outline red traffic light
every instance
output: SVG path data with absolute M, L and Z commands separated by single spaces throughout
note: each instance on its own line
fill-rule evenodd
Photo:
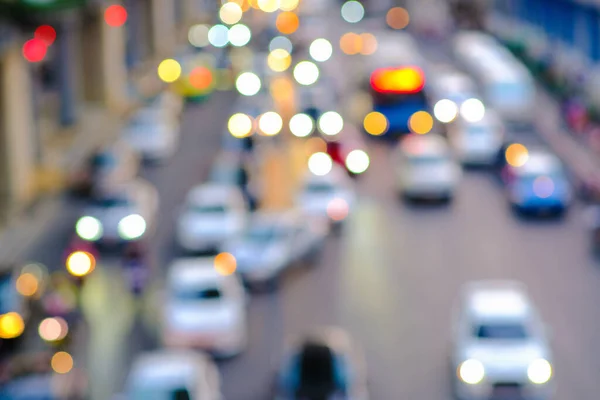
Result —
M 29 40 L 23 45 L 22 52 L 25 59 L 30 62 L 39 62 L 43 60 L 46 55 L 47 51 L 47 46 L 45 42 L 40 39 L 35 38 L 30 40 Z

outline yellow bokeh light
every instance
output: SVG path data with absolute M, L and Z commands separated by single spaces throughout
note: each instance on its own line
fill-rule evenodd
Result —
M 177 81 L 181 75 L 182 71 L 181 65 L 176 60 L 172 59 L 165 59 L 159 64 L 158 69 L 158 75 L 161 80 L 167 83 L 171 83 Z
M 267 136 L 273 136 L 279 134 L 283 127 L 283 121 L 281 116 L 275 112 L 269 111 L 260 116 L 258 121 L 258 125 L 260 132 Z
M 375 136 L 379 136 L 383 134 L 387 131 L 389 127 L 389 123 L 386 117 L 382 113 L 376 112 L 371 112 L 365 116 L 363 123 L 364 128 L 366 132 L 370 134 Z
M 280 8 L 281 2 L 280 0 L 257 0 L 257 4 L 260 9 L 261 10 L 265 12 L 271 13 L 276 11 Z
M 505 157 L 508 164 L 514 167 L 519 167 L 524 165 L 528 161 L 529 157 L 529 153 L 527 149 L 524 145 L 518 143 L 514 143 L 507 147 L 505 154 Z
M 228 129 L 232 136 L 239 138 L 243 138 L 251 135 L 253 128 L 253 121 L 251 117 L 245 114 L 241 113 L 236 113 L 229 118 L 228 125 Z
M 233 25 L 237 23 L 241 20 L 243 13 L 242 7 L 235 2 L 228 2 L 221 7 L 219 11 L 219 17 L 224 24 Z
M 11 339 L 19 337 L 23 333 L 25 326 L 23 318 L 18 313 L 14 312 L 10 312 L 0 316 L 0 339 Z
M 377 49 L 377 41 L 376 37 L 372 34 L 368 33 L 364 33 L 359 36 L 360 44 L 360 50 L 359 50 L 362 55 L 370 55 L 374 53 Z
M 51 342 L 61 340 L 65 338 L 68 333 L 68 326 L 66 321 L 62 318 L 58 317 L 52 318 L 47 318 L 42 321 L 39 326 L 38 331 L 41 338 L 46 341 Z
M 410 21 L 410 17 L 408 11 L 401 7 L 393 7 L 387 12 L 386 17 L 386 22 L 392 29 L 396 29 L 398 30 L 403 29 L 407 27 Z
M 409 120 L 409 129 L 414 133 L 420 134 L 424 134 L 428 133 L 432 130 L 434 123 L 433 117 L 429 113 L 425 111 L 418 111 L 411 116 Z
M 267 59 L 267 63 L 270 69 L 276 72 L 282 72 L 286 70 L 290 67 L 292 60 L 291 56 L 286 50 L 282 49 L 276 49 L 269 53 Z
M 288 35 L 294 33 L 298 29 L 300 21 L 298 17 L 295 13 L 290 11 L 286 11 L 279 14 L 276 19 L 276 27 L 280 33 Z
M 39 287 L 39 283 L 38 278 L 33 274 L 28 272 L 20 275 L 16 282 L 16 288 L 19 293 L 23 296 L 30 297 L 36 294 Z
M 80 251 L 75 251 L 69 255 L 66 261 L 66 267 L 69 273 L 74 276 L 78 277 L 82 277 L 89 274 L 94 270 L 96 262 L 94 256 L 88 252 Z
M 280 7 L 279 5 L 280 10 L 285 11 L 291 11 L 295 10 L 298 6 L 299 4 L 299 0 L 280 0 Z
M 291 80 L 285 77 L 277 77 L 272 80 L 270 87 L 270 92 L 273 98 L 278 102 L 283 102 L 288 101 L 293 99 L 294 95 L 294 86 Z
M 354 55 L 360 53 L 362 46 L 362 41 L 361 36 L 353 32 L 349 32 L 345 34 L 340 38 L 340 47 L 343 52 L 348 55 Z
M 232 254 L 224 252 L 217 255 L 214 260 L 214 267 L 216 271 L 220 274 L 224 276 L 232 275 L 236 270 L 237 262 L 235 258 Z
M 258 4 L 258 0 L 247 0 L 249 6 L 255 9 L 260 9 L 259 5 Z
M 54 354 L 51 360 L 51 366 L 54 371 L 59 374 L 65 374 L 71 371 L 73 367 L 74 363 L 72 356 L 68 352 L 61 351 Z

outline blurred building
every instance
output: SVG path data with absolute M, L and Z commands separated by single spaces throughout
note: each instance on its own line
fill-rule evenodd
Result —
M 111 140 L 119 131 L 119 122 L 143 99 L 162 89 L 162 85 L 156 76 L 156 66 L 161 59 L 175 55 L 178 43 L 186 43 L 188 27 L 202 17 L 202 8 L 193 0 L 124 0 L 121 4 L 127 12 L 124 25 L 106 15 L 107 6 L 119 5 L 119 1 L 87 0 L 56 0 L 37 2 L 22 0 L 0 0 L 0 216 L 5 218 L 43 195 L 60 190 L 64 186 L 66 174 L 77 166 L 91 148 L 104 141 Z M 24 43 L 34 38 L 36 28 L 49 24 L 55 31 L 57 36 L 40 62 L 29 62 L 24 51 Z

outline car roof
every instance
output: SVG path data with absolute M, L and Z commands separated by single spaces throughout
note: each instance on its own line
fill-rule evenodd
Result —
M 195 187 L 187 194 L 188 202 L 195 204 L 216 204 L 229 203 L 229 199 L 233 196 L 239 195 L 239 190 L 236 186 L 211 183 L 205 183 Z
M 464 289 L 464 300 L 471 316 L 477 319 L 521 319 L 527 317 L 531 310 L 531 306 L 528 294 L 525 286 L 518 282 L 508 281 L 481 281 L 468 284 Z
M 546 152 L 538 151 L 534 152 L 530 152 L 527 162 L 522 166 L 516 168 L 517 174 L 529 175 L 530 174 L 547 174 L 559 171 L 563 169 L 560 159 L 554 155 Z
M 130 374 L 130 383 L 134 382 L 144 384 L 147 382 L 153 385 L 157 383 L 163 383 L 170 386 L 182 385 L 193 385 L 199 376 L 206 368 L 209 362 L 207 358 L 200 353 L 172 350 L 159 350 L 159 351 L 144 353 L 138 356 L 134 362 Z
M 214 257 L 190 257 L 186 258 L 180 258 L 173 261 L 170 266 L 168 273 L 170 282 L 177 286 L 183 284 L 200 284 L 213 283 L 217 284 L 225 279 L 225 277 L 217 272 L 214 267 Z
M 403 153 L 411 157 L 445 156 L 449 154 L 449 147 L 446 141 L 442 136 L 435 134 L 428 134 L 426 135 L 411 135 L 405 138 L 400 144 L 400 148 Z

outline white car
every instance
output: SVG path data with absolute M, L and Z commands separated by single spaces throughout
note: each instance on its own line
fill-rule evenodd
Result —
M 177 395 L 185 393 L 189 397 L 181 397 L 191 400 L 222 400 L 220 373 L 212 360 L 207 356 L 201 353 L 173 350 L 160 350 L 154 352 L 144 353 L 137 356 L 133 363 L 127 379 L 125 392 L 121 397 L 128 400 L 147 400 L 178 399 Z
M 306 175 L 300 191 L 296 199 L 296 204 L 298 208 L 307 215 L 316 217 L 327 218 L 334 224 L 342 223 L 350 213 L 356 200 L 356 196 L 353 188 L 352 183 L 345 170 L 341 167 L 334 165 L 334 167 L 328 174 L 321 176 L 310 173 Z
M 462 163 L 468 165 L 494 165 L 497 161 L 504 144 L 504 127 L 498 115 L 491 110 L 487 110 L 482 120 L 475 122 L 469 122 L 461 118 L 449 128 L 448 134 L 449 140 L 457 156 Z
M 284 269 L 302 261 L 312 261 L 319 253 L 329 230 L 327 219 L 311 219 L 299 213 L 292 212 L 280 213 L 259 212 L 252 215 L 247 228 L 244 233 L 224 246 L 223 250 L 233 255 L 237 262 L 237 271 L 250 286 L 275 286 L 280 275 Z
M 201 257 L 199 258 L 185 258 L 174 261 L 168 272 L 166 297 L 164 301 L 163 327 L 162 336 L 164 345 L 171 347 L 190 347 L 208 350 L 219 356 L 228 357 L 241 353 L 246 347 L 247 339 L 246 292 L 238 276 L 234 274 L 223 275 L 215 269 L 215 257 Z
M 451 200 L 458 185 L 462 172 L 460 166 L 453 158 L 449 145 L 443 137 L 435 134 L 429 134 L 421 136 L 407 136 L 399 145 L 396 154 L 395 166 L 397 179 L 400 191 L 404 196 L 410 199 L 426 199 Z
M 216 184 L 201 184 L 191 190 L 188 195 L 177 225 L 177 237 L 180 247 L 188 253 L 216 251 L 224 242 L 241 233 L 245 226 L 248 212 L 247 204 L 239 188 L 235 186 Z
M 476 82 L 466 74 L 451 69 L 447 69 L 440 67 L 428 82 L 426 88 L 426 92 L 430 103 L 434 105 L 434 115 L 443 123 L 449 123 L 455 121 L 459 115 L 459 111 L 464 102 L 470 99 L 478 98 Z
M 175 116 L 169 116 L 166 112 L 159 112 L 152 108 L 147 108 L 139 111 L 133 118 L 125 129 L 124 134 L 124 138 L 132 148 L 138 152 L 146 161 L 159 162 L 165 161 L 173 157 L 179 147 L 180 137 L 180 126 Z
M 460 400 L 486 400 L 492 398 L 523 398 L 540 400 L 549 398 L 553 390 L 552 375 L 552 360 L 546 337 L 545 327 L 524 286 L 519 283 L 507 281 L 483 281 L 466 284 L 458 305 L 454 312 L 453 333 L 452 371 L 455 394 Z
M 100 245 L 116 245 L 142 239 L 150 235 L 155 227 L 159 204 L 159 198 L 158 191 L 149 183 L 140 179 L 136 179 L 130 183 L 116 186 L 112 190 L 104 192 L 101 196 L 93 199 L 89 206 L 85 208 L 83 214 L 76 223 L 76 232 L 79 237 L 87 241 L 94 242 Z

